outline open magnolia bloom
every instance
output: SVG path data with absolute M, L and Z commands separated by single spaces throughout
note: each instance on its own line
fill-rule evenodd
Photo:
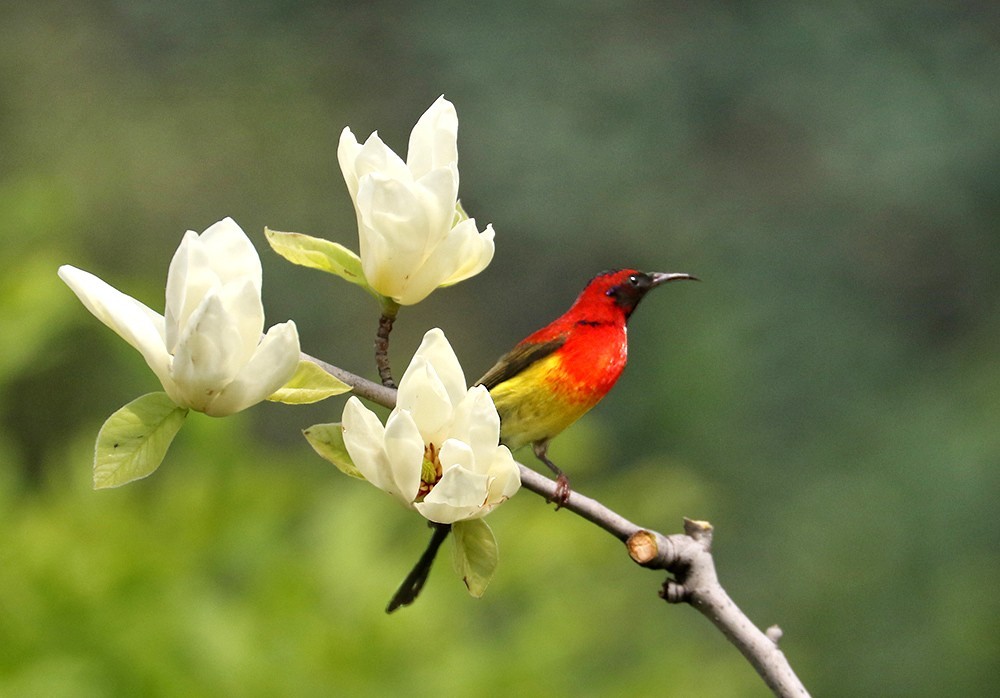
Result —
M 406 163 L 373 132 L 362 146 L 348 127 L 342 132 L 338 152 L 338 159 L 357 213 L 361 263 L 367 284 L 378 293 L 402 305 L 412 305 L 422 300 L 438 287 L 452 285 L 477 274 L 489 264 L 494 254 L 494 232 L 490 224 L 480 233 L 474 219 L 465 216 L 458 204 L 459 175 L 457 164 L 457 113 L 450 102 L 441 96 L 421 117 L 411 132 Z
M 519 471 L 508 448 L 499 444 L 499 417 L 488 391 L 482 386 L 467 389 L 463 371 L 443 332 L 436 328 L 428 331 L 399 384 L 396 407 L 390 414 L 385 425 L 354 396 L 345 405 L 342 424 L 344 444 L 358 472 L 373 484 L 389 493 L 431 521 L 446 524 L 482 517 L 517 492 L 520 486 Z
M 68 265 L 60 267 L 59 274 L 91 312 L 141 353 L 174 404 L 215 416 L 231 415 L 263 400 L 283 386 L 297 369 L 300 351 L 297 330 L 292 320 L 271 327 L 263 338 L 264 314 L 261 299 L 262 268 L 257 252 L 243 230 L 229 217 L 210 226 L 202 235 L 188 230 L 171 262 L 167 278 L 165 316 L 117 290 L 94 275 Z

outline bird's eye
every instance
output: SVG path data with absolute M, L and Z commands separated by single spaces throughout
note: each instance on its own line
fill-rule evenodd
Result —
M 638 276 L 633 274 L 629 276 L 629 282 L 634 286 L 638 286 L 639 284 L 639 278 Z

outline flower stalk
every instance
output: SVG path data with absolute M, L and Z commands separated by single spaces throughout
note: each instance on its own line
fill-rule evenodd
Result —
M 389 344 L 389 338 L 398 311 L 399 305 L 388 298 L 382 304 L 382 312 L 380 316 L 374 345 L 376 366 L 380 380 L 383 386 L 389 388 L 397 388 L 396 384 L 392 376 L 390 361 L 388 354 Z

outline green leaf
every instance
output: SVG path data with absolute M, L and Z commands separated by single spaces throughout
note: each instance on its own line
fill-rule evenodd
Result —
M 293 263 L 334 274 L 373 293 L 366 280 L 362 269 L 360 257 L 356 253 L 337 243 L 299 233 L 275 231 L 265 228 L 265 236 L 274 251 Z
M 300 360 L 293 376 L 284 386 L 266 399 L 287 404 L 311 404 L 335 395 L 349 392 L 351 387 L 328 373 L 311 361 Z
M 494 536 L 490 528 L 483 519 L 477 518 L 453 523 L 454 545 L 454 553 L 453 560 L 456 571 L 462 579 L 471 595 L 477 598 L 482 596 L 494 574 L 498 563 L 498 547 Z
M 340 423 L 315 424 L 302 432 L 308 442 L 318 454 L 335 465 L 340 470 L 347 475 L 361 479 L 365 479 L 353 462 L 344 442 L 342 427 Z
M 96 443 L 93 480 L 95 489 L 118 487 L 151 474 L 161 463 L 174 437 L 180 428 L 188 412 L 187 408 L 178 407 L 163 391 L 145 395 L 129 403 L 110 416 L 100 429 Z

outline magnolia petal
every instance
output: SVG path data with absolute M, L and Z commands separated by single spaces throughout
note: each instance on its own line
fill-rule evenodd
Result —
M 255 287 L 250 279 L 231 281 L 219 288 L 216 294 L 225 312 L 242 339 L 241 350 L 231 358 L 239 366 L 244 365 L 253 355 L 257 349 L 264 326 L 264 310 L 259 289 Z
M 434 367 L 423 357 L 415 356 L 401 378 L 397 394 L 397 407 L 409 411 L 425 443 L 441 443 L 446 436 L 445 431 L 452 419 L 453 409 L 451 400 Z
M 422 267 L 416 274 L 398 287 L 392 297 L 395 302 L 402 306 L 414 305 L 426 299 L 433 291 L 442 286 L 436 272 L 431 268 Z
M 447 251 L 447 245 L 441 245 L 406 281 L 405 285 L 401 284 L 395 299 L 400 305 L 415 305 L 428 297 L 433 291 L 442 286 L 449 276 L 452 267 L 456 260 L 453 252 Z
M 361 180 L 356 204 L 359 223 L 359 245 L 364 273 L 370 285 L 383 295 L 401 300 L 408 280 L 423 262 L 429 227 L 427 210 L 422 206 L 413 190 L 403 182 L 376 173 Z
M 261 263 L 254 247 L 240 227 L 229 217 L 212 225 L 200 236 L 192 230 L 187 232 L 172 259 L 167 277 L 165 314 L 167 331 L 167 346 L 171 352 L 175 351 L 183 328 L 209 291 L 227 284 L 251 282 L 259 299 L 262 281 Z M 264 327 L 262 320 L 256 334 Z
M 442 330 L 438 328 L 433 328 L 426 332 L 419 347 L 415 353 L 415 358 L 419 357 L 426 360 L 434 367 L 437 376 L 448 395 L 452 405 L 456 405 L 464 398 L 467 391 L 467 384 L 463 369 L 454 351 Z
M 412 187 L 421 205 L 427 212 L 429 231 L 426 245 L 428 255 L 440 244 L 447 239 L 455 217 L 459 184 L 458 166 L 453 165 L 433 170 L 419 179 Z
M 408 178 L 396 177 L 377 171 L 359 178 L 355 201 L 359 224 L 360 250 L 365 276 L 376 291 L 403 304 L 413 304 L 431 292 L 442 279 L 433 279 L 414 294 L 408 287 L 425 262 L 448 236 L 455 209 L 457 192 L 457 172 L 447 168 L 430 173 L 417 185 Z
M 407 153 L 407 164 L 416 179 L 431 171 L 458 161 L 457 144 L 458 116 L 454 105 L 442 95 L 432 104 L 418 120 L 410 134 Z
M 345 405 L 342 421 L 343 439 L 348 452 L 358 471 L 370 482 L 380 489 L 402 498 L 396 487 L 392 471 L 384 446 L 385 429 L 375 414 L 366 408 L 356 396 L 351 396 Z
M 450 278 L 461 263 L 455 256 L 459 251 L 447 251 L 450 226 L 455 214 L 458 175 L 446 169 L 432 172 L 421 184 L 404 193 L 398 183 L 386 182 L 372 183 L 384 191 L 371 193 L 383 197 L 379 202 L 367 201 L 371 211 L 361 213 L 369 239 L 377 235 L 384 238 L 381 245 L 374 242 L 367 247 L 371 253 L 365 273 L 379 277 L 382 292 L 402 305 L 412 305 L 421 301 Z M 423 186 L 424 181 L 436 185 L 438 190 Z M 396 200 L 389 203 L 391 189 Z M 381 249 L 379 257 L 373 253 Z
M 373 185 L 367 180 L 379 176 L 389 179 L 399 179 L 407 183 L 412 182 L 412 177 L 402 160 L 380 140 L 376 131 L 372 133 L 362 147 L 348 127 L 342 131 L 338 151 L 338 160 L 348 189 L 355 206 L 358 220 L 360 257 L 368 265 L 364 267 L 366 277 L 373 288 L 379 289 L 372 281 L 376 270 L 371 263 L 381 258 L 386 249 L 369 238 L 376 232 L 371 230 L 372 213 L 370 199 L 371 195 L 363 190 Z M 389 295 L 380 289 L 382 295 Z
M 172 257 L 168 272 L 165 293 L 165 314 L 166 340 L 168 351 L 174 352 L 183 327 L 208 291 L 219 282 L 206 266 L 197 244 L 198 234 L 190 230 L 185 233 L 180 244 Z
M 359 182 L 368 175 L 376 173 L 405 182 L 412 182 L 412 175 L 405 163 L 396 153 L 383 142 L 376 131 L 372 133 L 357 152 L 353 164 L 354 172 Z
M 207 228 L 198 239 L 208 259 L 208 263 L 222 284 L 238 280 L 251 279 L 259 294 L 262 284 L 262 266 L 257 251 L 248 237 L 237 223 L 228 216 Z
M 396 490 L 393 494 L 397 494 L 407 505 L 411 504 L 419 492 L 421 472 L 425 449 L 425 443 L 410 413 L 402 409 L 392 411 L 386 423 L 384 441 L 384 449 L 389 461 Z
M 449 430 L 449 436 L 467 443 L 474 454 L 474 461 L 478 472 L 485 472 L 488 465 L 493 459 L 494 452 L 499 441 L 500 429 L 500 419 L 490 394 L 484 386 L 477 386 L 470 389 L 456 407 L 452 424 Z
M 164 318 L 141 302 L 117 290 L 93 274 L 68 265 L 62 265 L 58 271 L 59 275 L 92 314 L 140 352 L 163 386 L 173 399 L 175 390 L 170 373 L 170 358 L 165 343 Z
M 345 474 L 363 480 L 363 476 L 357 468 L 345 446 L 342 427 L 340 423 L 315 424 L 302 432 L 308 442 L 319 455 L 333 464 Z
M 211 416 L 223 416 L 235 413 L 261 402 L 285 385 L 295 372 L 299 362 L 300 345 L 296 326 L 292 320 L 272 326 L 256 347 L 254 352 L 232 380 L 204 410 Z
M 397 179 L 388 177 L 381 173 L 374 173 L 360 180 L 357 203 L 359 216 L 366 226 L 391 243 L 401 262 L 415 267 L 423 258 L 430 225 L 429 212 L 423 201 L 418 198 L 418 191 L 411 185 Z M 408 273 L 409 269 L 401 268 L 401 272 Z
M 456 465 L 445 471 L 441 478 L 423 501 L 414 505 L 417 511 L 430 520 L 439 523 L 449 523 L 474 517 L 479 514 L 485 502 L 488 489 L 489 479 L 486 475 L 475 473 Z
M 455 438 L 449 438 L 444 441 L 439 450 L 438 455 L 443 471 L 446 471 L 455 466 L 459 466 L 462 468 L 471 472 L 477 472 L 475 460 L 475 455 L 471 447 L 466 443 Z M 485 463 L 481 474 L 485 474 Z
M 381 264 L 380 260 L 391 260 L 396 253 L 390 241 L 386 238 L 376 229 L 362 221 L 362 216 L 359 212 L 359 245 L 362 273 L 369 287 L 382 296 L 393 298 L 401 296 L 403 279 L 397 278 L 386 272 L 385 266 Z
M 460 264 L 441 285 L 446 286 L 452 285 L 476 275 L 485 269 L 491 262 L 495 253 L 495 233 L 491 223 L 481 232 L 477 232 L 476 220 L 469 218 L 456 225 L 452 232 L 453 238 L 449 238 L 446 244 L 458 248 Z
M 504 501 L 516 494 L 521 485 L 520 472 L 509 449 L 502 445 L 495 448 L 492 461 L 489 466 L 488 471 L 491 478 L 489 483 L 487 500 L 488 504 L 487 512 Z
M 439 244 L 434 252 L 416 272 L 408 282 L 405 299 L 410 305 L 421 300 L 437 288 L 454 284 L 480 272 L 491 262 L 494 254 L 493 231 L 489 226 L 484 233 L 477 233 L 474 219 L 466 219 L 453 228 L 448 238 Z
M 183 405 L 203 412 L 236 376 L 244 362 L 238 360 L 243 348 L 243 338 L 240 333 L 238 322 L 227 313 L 217 294 L 211 291 L 188 320 L 182 331 L 174 356 L 171 373 L 176 383 L 185 396 Z
M 338 146 L 337 157 L 346 184 L 352 200 L 356 198 L 358 183 L 355 165 L 356 160 L 361 147 L 353 133 L 349 127 L 345 127 L 341 133 Z

